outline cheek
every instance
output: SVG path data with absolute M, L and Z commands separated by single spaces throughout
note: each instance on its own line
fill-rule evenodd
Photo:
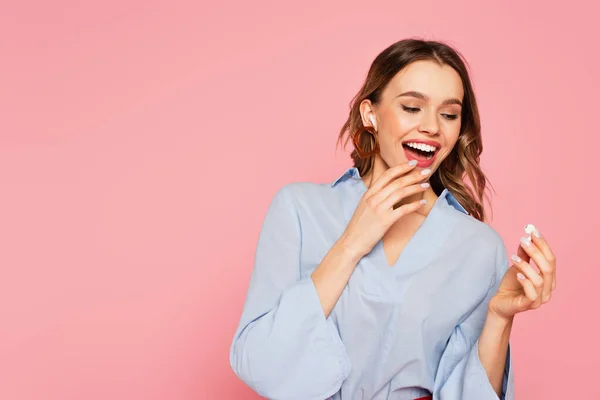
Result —
M 419 123 L 419 118 L 417 115 L 413 115 L 406 113 L 400 113 L 396 115 L 396 131 L 399 136 L 403 136 L 418 127 Z
M 460 127 L 461 127 L 460 123 L 452 123 L 454 124 L 449 124 L 445 127 L 444 132 L 445 140 L 447 147 L 448 147 L 450 151 L 454 146 L 458 140 L 458 139 L 460 132 Z
M 459 132 L 455 132 L 457 133 L 449 137 L 448 143 L 450 148 L 453 148 L 456 144 L 458 140 L 459 134 Z
M 402 141 L 410 134 L 411 130 L 400 125 L 398 125 L 389 128 L 384 131 L 380 132 L 380 137 L 379 137 L 383 153 L 391 152 L 395 152 L 399 149 L 402 149 Z
M 460 132 L 460 123 L 455 125 L 447 125 L 442 127 L 443 134 L 443 138 L 444 146 L 437 158 L 437 164 L 440 165 L 449 155 L 453 150 L 457 143 Z
M 414 116 L 406 115 L 399 114 L 394 116 L 387 125 L 385 130 L 385 134 L 386 138 L 390 143 L 394 143 L 398 144 L 404 138 L 412 132 L 418 127 L 418 120 Z

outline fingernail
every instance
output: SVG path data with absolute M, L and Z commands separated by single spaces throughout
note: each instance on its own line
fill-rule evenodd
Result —
M 531 242 L 529 238 L 527 237 L 521 237 L 520 240 L 521 243 L 527 248 L 531 246 Z
M 430 187 L 430 184 L 426 182 L 425 183 L 421 183 L 421 185 L 419 185 L 423 188 L 427 188 Z
M 415 166 L 417 164 L 417 160 L 412 160 L 408 162 L 409 166 Z
M 430 173 L 432 171 L 429 169 L 425 169 L 421 171 L 421 175 L 426 175 Z
M 518 262 L 517 263 L 522 261 L 522 259 L 518 256 L 513 254 L 511 257 L 511 258 L 514 262 Z
M 525 276 L 521 273 L 520 272 L 518 273 L 517 274 L 518 279 L 523 280 L 525 279 Z
M 420 199 L 420 204 L 424 204 L 423 205 L 427 203 L 427 200 L 426 199 L 422 199 L 421 201 Z

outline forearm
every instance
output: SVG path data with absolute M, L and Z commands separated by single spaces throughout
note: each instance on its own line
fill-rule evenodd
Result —
M 496 393 L 500 396 L 502 389 L 505 366 L 510 334 L 512 329 L 513 319 L 508 320 L 492 313 L 488 312 L 486 319 L 479 341 L 479 356 L 482 364 L 487 374 L 489 380 Z
M 357 254 L 353 254 L 351 250 L 344 243 L 342 238 L 335 243 L 319 265 L 313 272 L 311 276 L 321 303 L 325 316 L 328 317 L 338 300 L 352 274 L 353 271 L 361 257 Z

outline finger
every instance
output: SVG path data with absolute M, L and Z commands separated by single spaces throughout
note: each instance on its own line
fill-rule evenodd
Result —
M 532 240 L 540 250 L 546 259 L 552 267 L 552 276 L 553 276 L 551 289 L 554 290 L 556 286 L 556 258 L 549 245 L 545 237 L 543 237 L 537 228 L 533 231 Z
M 514 267 L 518 269 L 522 274 L 526 276 L 528 280 L 532 283 L 536 291 L 538 298 L 542 293 L 544 285 L 544 280 L 540 274 L 536 271 L 534 269 L 530 264 L 526 262 L 516 255 L 512 255 L 511 259 L 513 262 Z
M 534 286 L 530 280 L 523 274 L 519 272 L 517 275 L 517 279 L 522 286 L 524 291 L 525 296 L 519 302 L 520 308 L 524 310 L 532 308 L 537 308 L 536 303 L 538 296 Z
M 373 200 L 374 204 L 378 204 L 382 203 L 386 199 L 393 193 L 402 188 L 421 182 L 429 176 L 431 172 L 428 168 L 423 170 L 415 170 L 411 172 L 400 177 L 396 178 L 391 181 L 385 186 L 377 193 L 373 193 Z M 425 186 L 424 190 L 428 188 Z
M 521 245 L 520 244 L 517 250 L 517 255 L 526 262 L 529 263 L 531 258 L 529 255 Z
M 394 222 L 398 220 L 402 217 L 421 208 L 425 204 L 426 204 L 425 200 L 420 200 L 418 201 L 413 202 L 406 204 L 405 204 L 392 211 L 393 221 Z
M 391 193 L 381 204 L 381 207 L 385 210 L 389 210 L 400 201 L 404 198 L 408 197 L 415 194 L 420 193 L 426 190 L 431 186 L 427 183 L 422 183 L 400 188 Z
M 553 262 L 555 261 L 555 256 L 550 247 L 545 237 L 544 238 L 536 227 L 531 236 L 533 241 L 538 247 L 548 261 Z
M 526 237 L 521 237 L 521 246 L 534 262 L 540 271 L 544 281 L 544 286 L 542 292 L 542 302 L 546 302 L 550 299 L 552 288 L 552 284 L 554 277 L 552 265 L 548 262 L 538 247 Z
M 526 262 L 516 255 L 512 255 L 511 260 L 513 261 L 513 265 L 531 281 L 535 287 L 539 289 L 540 293 L 543 287 L 544 281 L 543 277 L 536 271 L 534 269 L 530 264 Z
M 392 180 L 409 172 L 416 167 L 416 163 L 407 162 L 387 169 L 373 184 L 369 190 L 370 194 L 377 193 L 384 187 L 389 184 Z

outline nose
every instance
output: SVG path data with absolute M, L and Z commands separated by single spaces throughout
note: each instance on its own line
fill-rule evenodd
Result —
M 425 133 L 431 135 L 437 135 L 439 131 L 439 126 L 436 114 L 435 112 L 424 112 L 420 121 L 419 127 L 418 128 L 420 132 Z

